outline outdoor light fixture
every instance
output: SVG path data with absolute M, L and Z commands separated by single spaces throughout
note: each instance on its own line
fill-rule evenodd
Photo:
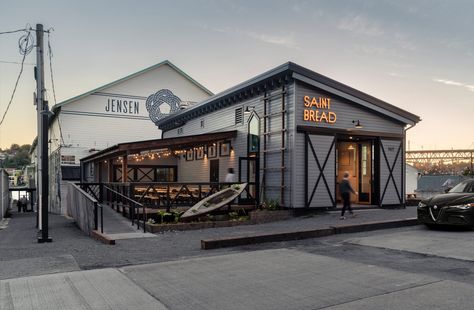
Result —
M 354 119 L 352 122 L 354 125 L 355 123 L 355 128 L 360 129 L 364 127 L 360 124 L 360 120 L 355 121 Z
M 244 114 L 250 114 L 255 108 L 255 106 L 246 106 L 245 111 L 244 109 Z
M 348 148 L 348 150 L 354 150 L 354 148 L 352 144 L 350 144 Z

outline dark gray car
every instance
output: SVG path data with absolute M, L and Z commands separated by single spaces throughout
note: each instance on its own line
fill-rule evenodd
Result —
M 449 191 L 448 193 L 436 195 L 419 203 L 417 210 L 418 220 L 426 225 L 430 227 L 434 227 L 438 225 L 467 226 L 474 228 L 474 180 L 472 179 L 461 182 Z

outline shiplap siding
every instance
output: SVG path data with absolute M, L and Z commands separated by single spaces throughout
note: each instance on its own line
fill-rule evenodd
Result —
M 261 198 L 280 200 L 280 169 L 269 169 L 263 172 L 263 158 L 264 94 L 257 96 L 203 116 L 190 120 L 180 128 L 181 133 L 178 132 L 178 128 L 163 132 L 163 138 L 177 137 L 232 130 L 237 130 L 237 136 L 230 141 L 235 151 L 229 157 L 219 157 L 219 180 L 224 181 L 228 168 L 233 167 L 239 178 L 239 157 L 247 157 L 248 123 L 249 117 L 253 114 L 244 114 L 244 123 L 235 124 L 235 108 L 255 107 L 253 111 L 260 120 L 260 183 L 265 173 L 266 187 L 261 193 Z M 282 98 L 281 89 L 277 88 L 267 93 L 269 100 L 267 106 L 267 114 L 272 115 L 268 119 L 267 131 L 272 132 L 267 139 L 267 149 L 272 151 L 267 154 L 267 168 L 281 168 L 281 139 L 282 119 L 281 114 Z M 291 84 L 286 86 L 285 101 L 287 112 L 285 116 L 285 144 L 286 148 L 285 155 L 285 197 L 284 206 L 291 206 L 292 202 L 291 188 L 292 180 L 291 165 L 293 155 L 290 151 L 292 147 L 295 130 L 294 115 L 294 86 Z M 182 158 L 179 160 L 178 177 L 179 182 L 209 182 L 209 159 L 188 161 Z M 241 175 L 241 180 L 245 179 L 246 175 Z M 204 127 L 201 127 L 201 121 L 204 121 Z
M 342 98 L 339 98 L 316 88 L 301 82 L 297 82 L 296 89 L 296 103 L 297 125 L 312 126 L 323 128 L 328 128 L 347 129 L 354 128 L 353 120 L 359 120 L 363 127 L 363 131 L 392 133 L 403 134 L 404 124 L 388 118 L 388 117 L 374 111 L 364 108 L 357 104 Z M 335 124 L 321 123 L 316 123 L 303 120 L 304 100 L 303 101 L 304 96 L 317 97 L 327 97 L 331 98 L 331 109 L 326 111 L 336 112 L 337 120 Z
M 393 140 L 383 140 L 382 138 L 380 149 L 380 205 L 396 205 L 400 204 L 400 198 L 404 201 L 402 192 L 403 188 L 402 173 L 402 162 L 404 154 L 403 149 L 399 152 L 398 157 L 396 157 L 399 148 L 402 142 Z M 392 174 L 393 174 L 393 179 L 389 178 L 391 166 L 394 166 Z M 388 161 L 388 165 L 383 154 L 382 147 L 383 146 Z M 387 181 L 388 185 L 384 196 L 382 197 Z M 397 190 L 398 188 L 398 196 L 397 196 Z

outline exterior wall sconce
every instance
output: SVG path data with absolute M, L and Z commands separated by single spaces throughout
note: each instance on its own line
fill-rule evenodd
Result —
M 360 120 L 355 121 L 354 119 L 352 122 L 354 125 L 355 123 L 355 128 L 358 129 L 360 129 L 364 127 L 360 124 Z
M 250 114 L 255 108 L 255 106 L 246 106 L 245 111 L 244 109 L 244 114 Z

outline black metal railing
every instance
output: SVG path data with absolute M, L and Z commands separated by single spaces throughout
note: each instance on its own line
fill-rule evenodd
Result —
M 143 229 L 146 233 L 146 227 L 147 215 L 145 205 L 138 202 L 130 198 L 122 192 L 117 191 L 117 189 L 121 190 L 123 188 L 115 186 L 115 189 L 109 185 L 101 184 L 102 190 L 101 188 L 102 195 L 111 196 L 111 200 L 110 201 L 113 209 L 118 209 L 120 204 L 122 207 L 122 213 L 124 213 L 124 207 L 127 206 L 129 210 L 129 218 L 131 219 L 132 225 L 137 224 L 137 229 L 141 228 L 140 227 L 140 214 L 139 210 L 142 209 L 142 213 Z
M 101 203 L 107 203 L 115 210 L 129 217 L 132 224 L 139 228 L 140 221 L 143 221 L 144 232 L 147 219 L 147 209 L 157 209 L 164 208 L 169 213 L 171 208 L 182 207 L 190 207 L 205 198 L 235 183 L 217 182 L 131 182 L 126 183 L 112 182 L 106 183 L 82 183 L 78 184 L 82 189 Z M 254 196 L 250 191 L 248 186 L 240 195 L 239 200 L 245 201 L 254 200 Z

